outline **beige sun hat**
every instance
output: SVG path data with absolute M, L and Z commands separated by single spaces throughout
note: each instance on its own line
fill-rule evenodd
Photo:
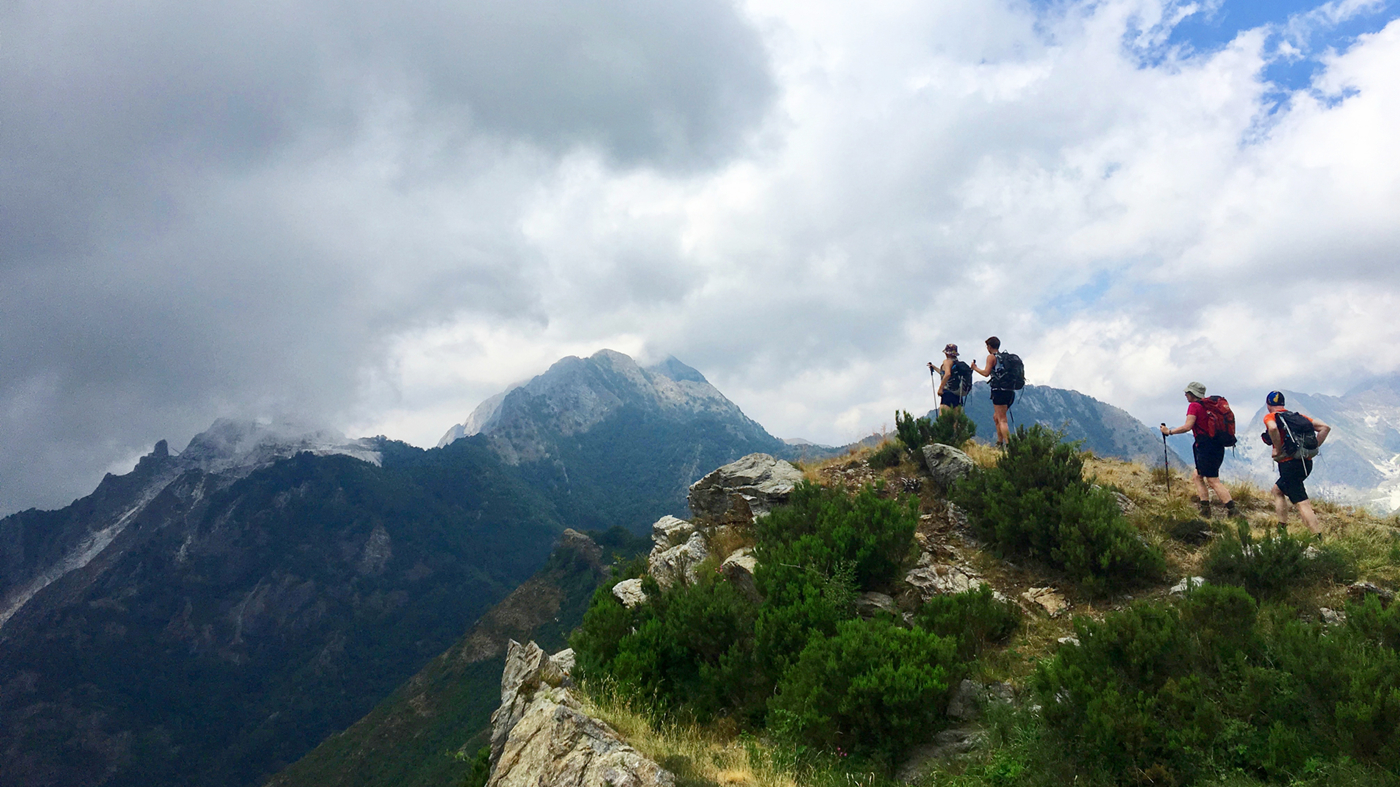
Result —
M 1191 394 L 1199 398 L 1204 398 L 1206 393 L 1206 387 L 1201 382 L 1192 381 L 1185 387 L 1184 392 Z

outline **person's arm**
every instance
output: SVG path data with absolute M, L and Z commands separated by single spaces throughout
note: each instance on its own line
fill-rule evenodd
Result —
M 1272 459 L 1276 461 L 1285 456 L 1282 434 L 1278 428 L 1275 420 L 1267 420 L 1266 424 L 1270 440 L 1273 446 Z
M 950 374 L 953 361 L 949 358 L 945 357 L 943 364 L 938 370 L 940 377 L 940 382 L 937 388 L 937 393 L 940 397 L 944 393 L 946 384 Z
M 985 368 L 979 369 L 975 361 L 971 365 L 972 370 L 980 374 L 985 377 L 989 377 L 993 370 L 997 361 L 995 354 L 989 354 L 986 361 Z
M 1188 413 L 1185 422 L 1182 426 L 1174 428 L 1168 428 L 1163 425 L 1159 427 L 1163 435 L 1173 435 L 1185 433 L 1192 431 L 1196 422 L 1197 418 L 1195 414 Z
M 1318 446 L 1322 445 L 1331 431 L 1331 427 L 1315 418 L 1310 418 L 1314 426 L 1316 433 Z

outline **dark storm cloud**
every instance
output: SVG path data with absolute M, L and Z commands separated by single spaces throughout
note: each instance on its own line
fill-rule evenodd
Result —
M 615 166 L 691 171 L 715 164 L 738 151 L 774 92 L 758 34 L 725 2 L 430 2 L 406 5 L 321 2 L 189 4 L 164 0 L 100 4 L 22 0 L 0 6 L 0 272 L 0 514 L 31 505 L 56 506 L 89 489 L 102 469 L 165 436 L 179 443 L 220 414 L 336 410 L 352 403 L 363 372 L 395 330 L 445 319 L 455 310 L 540 320 L 532 273 L 538 255 L 518 231 L 521 209 L 561 155 L 587 147 Z

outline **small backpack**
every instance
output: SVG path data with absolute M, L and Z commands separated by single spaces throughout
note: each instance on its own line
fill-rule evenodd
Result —
M 990 384 L 993 389 L 1002 390 L 1021 390 L 1024 386 L 1024 368 L 1021 360 L 1017 355 L 1007 352 L 997 352 L 997 362 L 990 379 Z
M 1223 447 L 1230 447 L 1236 445 L 1237 441 L 1235 430 L 1235 418 L 1228 402 L 1223 396 L 1210 396 L 1200 400 L 1205 414 L 1204 423 L 1198 425 L 1201 431 L 1206 437 L 1214 440 Z
M 948 379 L 944 386 L 944 390 L 956 396 L 963 397 L 967 396 L 972 388 L 973 380 L 971 367 L 966 363 L 960 360 L 954 362 L 950 368 Z
M 1318 455 L 1318 442 L 1315 428 L 1311 420 L 1299 413 L 1288 411 L 1282 411 L 1276 414 L 1275 422 L 1283 438 L 1283 447 L 1285 455 L 1298 459 L 1310 459 Z

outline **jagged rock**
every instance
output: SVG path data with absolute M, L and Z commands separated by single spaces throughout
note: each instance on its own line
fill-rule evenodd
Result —
M 1358 581 L 1351 584 L 1348 588 L 1348 593 L 1354 598 L 1359 600 L 1364 598 L 1369 595 L 1376 595 L 1383 603 L 1388 603 L 1393 600 L 1394 594 L 1392 591 L 1382 588 L 1370 582 Z
M 766 454 L 751 454 L 711 472 L 690 487 L 688 503 L 696 518 L 716 522 L 736 519 L 747 521 L 767 514 L 773 507 L 786 501 L 789 494 L 803 478 L 802 473 L 790 464 Z
M 685 543 L 665 550 L 655 547 L 648 558 L 648 570 L 664 591 L 679 582 L 692 583 L 696 580 L 699 564 L 710 556 L 703 535 L 699 532 L 693 532 Z
M 642 581 L 639 577 L 618 582 L 613 588 L 612 593 L 624 606 L 630 609 L 647 601 L 647 597 L 642 588 Z
M 1314 545 L 1308 545 L 1301 556 L 1306 559 L 1313 560 L 1319 558 L 1323 553 Z
M 1065 636 L 1057 639 L 1057 642 L 1061 645 L 1079 646 L 1081 644 L 1079 639 L 1074 636 Z
M 965 678 L 954 691 L 947 706 L 946 715 L 951 719 L 963 721 L 972 721 L 980 718 L 983 708 L 992 703 L 1011 704 L 1014 700 L 1014 689 L 1007 683 L 996 683 L 985 685 Z
M 1170 593 L 1174 595 L 1179 595 L 1184 594 L 1207 583 L 1203 577 L 1185 577 L 1170 589 Z
M 970 474 L 975 467 L 975 463 L 966 453 L 947 445 L 932 443 L 921 448 L 925 464 L 934 485 L 940 492 L 946 492 L 954 483 Z
M 982 742 L 984 734 L 981 730 L 974 728 L 955 728 L 939 732 L 932 742 L 914 748 L 895 774 L 898 779 L 907 783 L 919 781 L 931 770 L 938 760 L 965 753 L 974 749 Z
M 935 595 L 960 593 L 980 587 L 983 583 L 976 571 L 966 567 L 943 564 L 930 564 L 917 567 L 906 574 L 904 582 L 916 590 L 924 601 Z
M 1057 617 L 1070 607 L 1067 601 L 1051 587 L 1043 587 L 1041 588 L 1031 588 L 1021 594 L 1021 598 L 1030 603 L 1033 607 L 1040 610 L 1052 618 Z
M 572 651 L 565 650 L 548 658 L 534 642 L 524 645 L 511 640 L 502 680 L 502 705 L 492 717 L 492 773 L 487 787 L 675 787 L 675 777 L 622 741 L 609 726 L 584 714 L 571 694 L 559 685 L 565 682 L 573 660 Z
M 673 516 L 663 516 L 663 517 L 652 525 L 652 537 L 655 548 L 668 549 L 684 544 L 696 530 L 696 525 Z
M 748 597 L 755 601 L 760 601 L 761 597 L 758 592 L 754 578 L 757 562 L 752 555 L 753 549 L 747 547 L 736 550 L 727 557 L 720 566 L 720 570 L 727 580 Z
M 856 613 L 861 617 L 870 618 L 882 613 L 889 613 L 897 616 L 900 614 L 893 598 L 886 594 L 875 592 L 865 592 L 858 597 L 855 604 Z
M 1325 625 L 1332 626 L 1340 625 L 1346 622 L 1347 617 L 1345 612 L 1326 608 L 1320 608 L 1319 611 L 1322 621 Z

